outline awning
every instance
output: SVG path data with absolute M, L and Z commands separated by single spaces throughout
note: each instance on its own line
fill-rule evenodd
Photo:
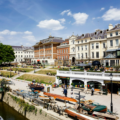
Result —
M 117 57 L 112 54 L 110 54 L 105 57 L 103 57 L 107 59 L 111 58 L 115 58 Z
M 80 64 L 75 65 L 78 66 L 83 67 L 86 66 L 91 66 L 91 63 L 86 64 L 82 63 Z
M 107 80 L 109 81 L 105 80 L 104 79 L 104 84 L 111 83 L 111 81 Z M 120 84 L 120 81 L 112 81 L 112 83 Z
M 106 50 L 106 52 L 114 52 L 118 49 L 109 49 L 111 50 Z
M 41 60 L 36 60 L 39 61 Z

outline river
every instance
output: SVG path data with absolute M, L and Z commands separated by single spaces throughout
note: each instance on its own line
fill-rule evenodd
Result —
M 2 116 L 4 120 L 29 120 L 26 118 L 16 111 L 11 107 L 5 103 L 4 102 L 0 102 L 0 116 Z

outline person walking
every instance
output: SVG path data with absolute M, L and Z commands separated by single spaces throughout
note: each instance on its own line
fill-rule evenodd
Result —
M 92 87 L 91 90 L 91 96 L 94 95 L 94 87 Z
M 67 96 L 67 89 L 65 87 L 64 92 L 66 98 Z

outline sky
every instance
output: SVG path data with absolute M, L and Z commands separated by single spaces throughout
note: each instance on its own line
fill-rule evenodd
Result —
M 95 32 L 96 29 L 102 29 L 100 30 L 108 29 L 109 24 L 111 24 L 114 26 L 119 23 L 120 23 L 120 0 L 0 0 L 0 41 L 4 44 L 13 45 L 17 45 L 32 46 L 37 42 L 38 42 L 43 39 L 45 39 L 49 37 L 49 35 L 58 37 L 62 37 L 63 39 L 64 40 L 68 38 L 72 35 L 80 35 L 82 34 Z

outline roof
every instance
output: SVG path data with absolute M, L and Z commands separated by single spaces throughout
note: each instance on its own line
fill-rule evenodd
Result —
M 50 37 L 42 40 L 41 40 L 34 45 L 38 45 L 40 41 L 42 44 L 53 42 L 61 43 L 65 41 L 61 39 L 63 38 L 57 37 L 48 36 Z
M 96 30 L 95 32 L 91 33 L 82 34 L 82 35 L 77 37 L 77 41 L 79 39 L 89 38 L 90 36 L 91 40 L 96 39 L 102 39 L 107 38 L 107 32 L 106 34 L 107 30 Z
M 30 49 L 34 50 L 34 48 L 33 47 L 23 46 L 12 46 L 13 49 L 17 51 L 21 51 Z
M 115 30 L 119 30 L 120 28 L 120 24 L 118 24 L 110 30 L 109 31 Z
M 117 57 L 112 54 L 110 54 L 105 57 L 106 58 L 115 58 Z
M 118 49 L 109 49 L 111 50 L 106 50 L 106 52 L 113 52 L 117 50 Z

